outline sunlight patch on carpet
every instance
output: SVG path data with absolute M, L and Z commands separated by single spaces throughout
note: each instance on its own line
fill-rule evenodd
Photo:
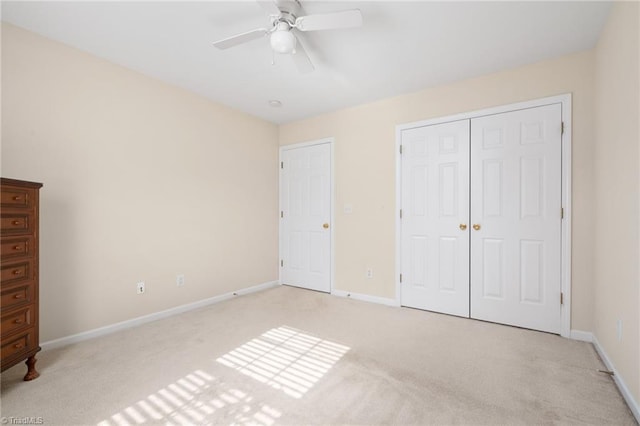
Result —
M 284 326 L 269 330 L 217 359 L 218 362 L 283 392 L 295 398 L 300 398 L 308 391 L 349 351 L 349 347 L 313 336 L 296 329 Z
M 249 394 L 239 389 L 227 386 L 202 370 L 196 370 L 143 399 L 100 422 L 97 426 L 130 426 L 148 423 L 162 423 L 166 425 L 183 425 L 206 424 L 211 423 L 212 418 L 220 416 L 231 415 L 229 422 L 240 424 L 248 424 L 260 426 L 271 426 L 282 415 L 280 411 L 264 403 L 259 403 Z

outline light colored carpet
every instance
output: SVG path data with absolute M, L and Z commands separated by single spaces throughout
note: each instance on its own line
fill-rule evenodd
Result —
M 22 382 L 23 364 L 2 373 L 2 417 L 40 417 L 47 425 L 98 424 L 109 425 L 166 424 L 422 424 L 605 424 L 630 425 L 637 424 L 610 377 L 597 371 L 604 367 L 591 344 L 564 339 L 558 336 L 404 308 L 392 308 L 284 286 L 235 299 L 100 338 L 41 353 L 38 364 L 41 377 L 32 382 Z

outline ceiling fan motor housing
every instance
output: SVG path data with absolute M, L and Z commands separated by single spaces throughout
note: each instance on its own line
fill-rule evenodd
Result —
M 280 11 L 282 15 L 286 16 L 287 15 L 293 15 L 295 20 L 295 16 L 299 15 L 300 8 L 301 6 L 299 0 L 274 0 L 274 2 Z

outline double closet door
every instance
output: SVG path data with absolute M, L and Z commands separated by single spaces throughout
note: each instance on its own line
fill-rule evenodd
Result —
M 401 305 L 555 333 L 560 333 L 561 314 L 561 104 L 551 105 L 403 130 L 401 137 L 403 150 L 401 162 Z

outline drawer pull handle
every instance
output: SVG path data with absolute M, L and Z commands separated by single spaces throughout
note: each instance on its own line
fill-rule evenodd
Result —
M 21 270 L 17 269 L 18 270 L 13 270 L 12 273 L 14 275 L 19 275 L 23 272 Z
M 14 295 L 14 299 L 20 299 L 24 298 L 24 294 L 20 293 Z
M 19 318 L 15 320 L 14 319 L 14 324 L 22 324 L 23 322 L 23 320 Z
M 16 251 L 20 251 L 22 250 L 22 246 L 18 245 L 17 245 L 13 247 L 13 250 Z
M 14 348 L 19 349 L 25 346 L 24 345 L 23 343 L 18 343 L 14 345 Z
M 20 201 L 21 199 L 21 197 L 19 196 L 14 196 L 13 199 L 15 201 Z
M 13 222 L 12 220 L 12 225 L 15 225 L 16 226 L 21 224 L 22 223 L 18 220 L 14 220 Z

